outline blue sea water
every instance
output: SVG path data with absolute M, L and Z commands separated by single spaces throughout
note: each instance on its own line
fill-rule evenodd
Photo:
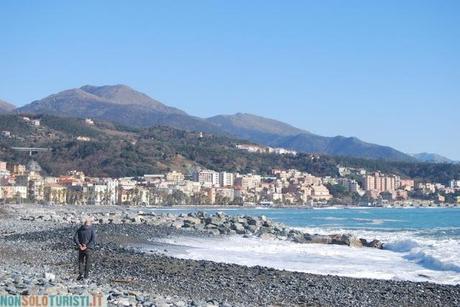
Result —
M 186 253 L 174 256 L 195 259 L 201 259 L 250 265 L 264 265 L 282 269 L 323 274 L 331 274 L 347 276 L 420 281 L 454 284 L 460 284 L 460 208 L 412 208 L 408 209 L 384 208 L 322 209 L 309 209 L 231 208 L 207 209 L 185 208 L 170 209 L 153 209 L 156 213 L 167 212 L 176 214 L 197 211 L 204 211 L 210 214 L 220 210 L 230 215 L 246 215 L 257 216 L 264 215 L 273 220 L 310 233 L 350 233 L 366 239 L 378 239 L 384 242 L 385 250 L 313 244 L 296 244 L 291 242 L 265 241 L 256 238 L 244 239 L 236 237 L 231 239 L 197 239 L 193 240 L 189 238 L 175 239 L 173 243 L 189 247 Z
M 396 232 L 404 230 L 415 231 L 422 235 L 438 236 L 448 238 L 460 238 L 460 208 L 410 208 L 406 209 L 394 208 L 368 208 L 338 209 L 334 208 L 330 209 L 309 209 L 287 208 L 274 209 L 266 208 L 207 208 L 203 209 L 191 208 L 172 208 L 170 209 L 155 209 L 154 212 L 167 212 L 184 213 L 202 211 L 211 214 L 220 211 L 230 215 L 244 215 L 257 216 L 264 215 L 273 220 L 287 225 L 293 227 L 324 227 L 328 229 L 371 230 L 387 232 Z

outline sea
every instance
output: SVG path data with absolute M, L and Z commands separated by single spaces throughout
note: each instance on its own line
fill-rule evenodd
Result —
M 188 259 L 205 260 L 251 266 L 265 266 L 283 270 L 305 272 L 317 274 L 346 276 L 350 277 L 433 282 L 443 284 L 460 284 L 460 208 L 356 208 L 300 209 L 290 208 L 282 209 L 260 208 L 219 208 L 207 209 L 175 208 L 173 209 L 152 209 L 157 213 L 169 212 L 175 214 L 197 211 L 204 211 L 210 214 L 220 211 L 230 215 L 238 215 L 265 216 L 275 221 L 307 232 L 320 234 L 351 233 L 361 238 L 378 239 L 384 242 L 384 250 L 333 245 L 317 244 L 300 244 L 288 241 L 245 238 L 238 236 L 207 238 L 200 238 L 187 236 L 161 239 L 162 243 L 181 248 L 167 248 L 165 252 L 171 256 Z

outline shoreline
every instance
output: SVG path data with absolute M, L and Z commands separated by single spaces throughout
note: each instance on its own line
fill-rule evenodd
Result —
M 183 210 L 192 209 L 217 210 L 221 209 L 225 210 L 232 209 L 238 210 L 251 209 L 258 209 L 262 210 L 275 209 L 323 210 L 344 209 L 356 210 L 357 209 L 460 209 L 460 204 L 451 203 L 447 204 L 434 204 L 430 206 L 422 204 L 405 205 L 395 204 L 386 204 L 379 206 L 366 206 L 344 205 L 316 206 L 292 205 L 275 205 L 271 206 L 257 205 L 246 205 L 242 206 L 228 205 L 177 205 L 173 206 L 159 205 L 137 206 L 126 206 L 117 204 L 109 205 L 94 205 L 56 204 L 15 203 L 10 203 L 8 204 L 0 204 L 0 206 L 29 206 L 51 208 L 64 207 L 87 208 L 119 208 L 135 210 L 149 209 L 166 210 Z
M 232 209 L 236 210 L 253 209 L 261 210 L 280 209 L 288 209 L 311 210 L 326 210 L 343 209 L 348 210 L 371 209 L 460 209 L 460 206 L 455 205 L 449 206 L 436 206 L 432 207 L 424 206 L 399 206 L 395 207 L 383 206 L 379 207 L 375 206 L 347 206 L 339 207 L 341 206 L 318 207 L 292 206 L 270 206 L 272 207 L 258 206 L 203 206 L 194 205 L 192 206 L 175 206 L 171 207 L 163 206 L 156 206 L 134 207 L 129 207 L 132 209 L 140 209 L 144 208 L 147 209 L 166 210 L 164 211 L 171 210 L 171 211 L 178 210 L 196 209 L 207 210 L 227 210 Z
M 350 306 L 409 305 L 413 306 L 434 305 L 452 306 L 460 304 L 460 287 L 431 283 L 342 277 L 331 275 L 320 275 L 280 270 L 257 266 L 251 267 L 233 264 L 218 263 L 210 261 L 180 259 L 155 253 L 151 254 L 136 251 L 128 246 L 135 244 L 151 243 L 151 238 L 182 235 L 189 236 L 202 236 L 199 234 L 174 228 L 144 224 L 108 224 L 96 225 L 99 238 L 99 246 L 95 253 L 95 268 L 88 284 L 75 283 L 75 252 L 71 247 L 70 237 L 75 229 L 76 225 L 37 220 L 33 221 L 18 220 L 18 215 L 31 208 L 14 208 L 8 210 L 9 216 L 2 218 L 0 225 L 0 254 L 4 260 L 3 269 L 18 273 L 23 276 L 49 271 L 56 275 L 56 281 L 52 284 L 47 283 L 46 287 L 69 291 L 69 287 L 81 289 L 100 289 L 108 295 L 110 304 L 133 300 L 139 303 L 139 298 L 156 302 L 165 302 L 164 306 L 190 306 L 194 304 L 200 306 L 313 305 L 343 305 Z M 2 281 L 0 273 L 0 286 Z M 123 294 L 112 295 L 119 292 Z

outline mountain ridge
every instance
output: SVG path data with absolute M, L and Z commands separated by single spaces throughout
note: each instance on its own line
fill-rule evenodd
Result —
M 128 86 L 119 84 L 112 86 L 107 85 L 103 86 L 86 85 L 79 88 L 86 92 L 107 100 L 113 103 L 117 103 L 123 105 L 137 105 L 156 108 L 165 112 L 181 114 L 186 114 L 185 112 L 176 108 L 171 107 L 167 106 L 160 102 L 156 100 L 151 98 L 145 94 L 135 90 Z
M 418 162 L 438 163 L 460 163 L 460 161 L 456 161 L 448 158 L 444 156 L 434 153 L 423 152 L 421 153 L 412 154 L 412 156 L 416 158 Z
M 226 135 L 264 145 L 291 149 L 304 152 L 363 158 L 406 161 L 417 161 L 414 157 L 390 147 L 365 142 L 355 137 L 324 137 L 277 120 L 247 113 L 238 113 L 231 115 L 218 115 L 207 118 L 201 118 L 190 115 L 179 109 L 168 106 L 123 84 L 99 86 L 87 85 L 53 94 L 17 109 L 17 112 L 40 114 L 47 114 L 72 117 L 91 118 L 116 122 L 128 126 L 143 128 L 158 125 L 162 125 L 190 131 L 201 131 L 221 135 Z
M 238 126 L 243 129 L 247 129 L 260 131 L 281 135 L 292 135 L 305 133 L 309 134 L 310 132 L 295 127 L 286 123 L 273 119 L 260 116 L 254 114 L 246 113 L 235 113 L 237 114 L 225 115 L 218 115 L 205 119 L 221 127 L 224 127 L 224 124 L 229 125 Z
M 124 125 L 141 128 L 156 125 L 169 125 L 175 128 L 181 129 L 192 130 L 196 128 L 207 132 L 211 132 L 216 128 L 204 120 L 190 115 L 176 108 L 170 107 L 124 85 L 106 86 L 96 86 L 86 85 L 81 87 L 62 91 L 48 96 L 42 99 L 33 101 L 29 104 L 15 110 L 20 113 L 46 114 L 70 117 L 90 118 L 117 122 Z
M 245 113 L 237 113 L 233 115 L 220 115 L 209 118 L 208 119 L 217 125 L 226 132 L 232 135 L 236 136 L 266 145 L 276 147 L 282 147 L 298 151 L 304 152 L 342 156 L 350 156 L 362 158 L 398 160 L 405 161 L 415 161 L 415 158 L 389 147 L 365 142 L 356 137 L 350 137 L 340 136 L 328 137 L 317 135 L 305 130 L 300 129 L 279 121 Z M 268 128 L 262 129 L 255 129 L 252 121 L 262 121 L 263 127 L 268 126 Z M 283 133 L 278 132 L 283 128 Z
M 6 101 L 0 99 L 0 114 L 5 113 L 9 113 L 15 110 L 17 108 L 14 105 Z

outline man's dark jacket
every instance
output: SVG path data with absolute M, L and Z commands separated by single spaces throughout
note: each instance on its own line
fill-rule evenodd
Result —
M 86 225 L 82 225 L 76 232 L 74 237 L 74 241 L 77 246 L 80 244 L 85 244 L 88 249 L 92 249 L 94 246 L 96 242 L 96 237 L 95 232 L 92 226 Z

